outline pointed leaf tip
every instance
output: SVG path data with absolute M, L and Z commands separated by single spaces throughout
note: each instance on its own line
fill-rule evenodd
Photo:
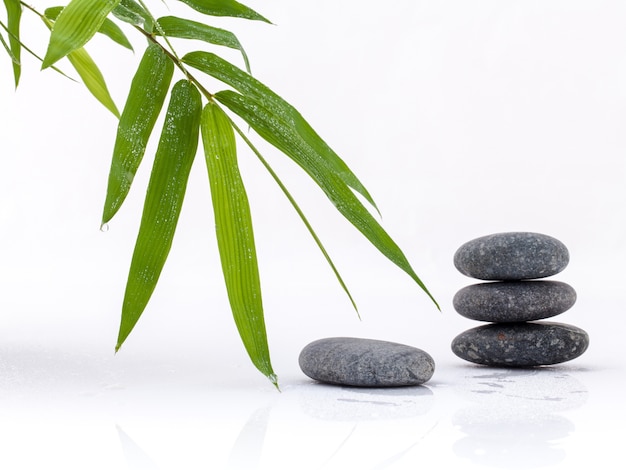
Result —
M 80 76 L 84 84 L 94 97 L 119 119 L 120 115 L 119 111 L 111 96 L 102 73 L 91 57 L 83 47 L 68 54 L 68 59 Z
M 268 376 L 267 377 L 270 381 L 275 387 L 279 392 L 282 392 L 279 385 L 278 378 L 276 374 L 271 374 Z

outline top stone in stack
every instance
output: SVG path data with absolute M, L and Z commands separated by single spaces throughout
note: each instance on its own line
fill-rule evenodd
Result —
M 476 279 L 494 281 L 513 281 L 545 278 L 556 274 L 565 269 L 569 262 L 569 252 L 563 243 L 550 236 L 531 232 L 508 232 L 484 236 L 470 241 L 462 245 L 456 252 L 454 256 L 454 265 L 462 274 Z

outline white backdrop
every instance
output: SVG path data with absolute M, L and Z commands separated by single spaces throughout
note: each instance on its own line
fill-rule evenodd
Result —
M 410 280 L 366 244 L 295 167 L 267 146 L 262 148 L 305 207 L 355 295 L 365 321 L 360 325 L 308 235 L 249 151 L 239 147 L 254 212 L 271 337 L 279 340 L 323 325 L 327 334 L 357 332 L 371 322 L 404 339 L 447 341 L 445 325 L 458 321 L 449 304 L 455 290 L 472 281 L 456 274 L 450 260 L 457 246 L 474 237 L 499 231 L 526 230 L 547 233 L 560 239 L 571 249 L 571 266 L 559 277 L 576 287 L 582 302 L 621 295 L 621 267 L 624 263 L 625 134 L 626 6 L 616 1 L 494 1 L 396 2 L 390 11 L 364 5 L 357 9 L 349 2 L 274 2 L 250 4 L 272 20 L 276 26 L 229 20 L 216 22 L 235 30 L 249 53 L 255 75 L 294 104 L 355 171 L 370 190 L 383 213 L 383 224 L 402 247 L 445 311 L 440 316 Z M 1 131 L 4 159 L 1 190 L 3 309 L 5 327 L 30 334 L 39 327 L 65 341 L 81 335 L 73 324 L 85 325 L 113 344 L 125 278 L 138 223 L 150 156 L 125 206 L 106 234 L 97 231 L 116 122 L 82 87 L 50 72 L 39 73 L 37 63 L 25 56 L 23 83 L 13 94 L 7 60 L 3 65 Z M 208 316 L 206 328 L 231 331 L 216 257 L 205 170 L 198 158 L 171 258 L 137 335 L 184 344 L 189 330 Z M 134 36 L 135 57 L 99 37 L 91 48 L 109 82 L 114 98 L 122 106 L 131 74 L 125 70 L 137 62 L 144 44 Z M 620 313 L 595 311 L 577 313 L 584 326 L 623 321 Z M 43 29 L 29 15 L 26 32 Z
M 602 298 L 623 297 L 621 268 L 624 263 L 624 189 L 626 137 L 626 32 L 622 28 L 626 7 L 619 1 L 397 1 L 388 12 L 366 3 L 357 8 L 350 2 L 256 2 L 252 5 L 277 25 L 218 19 L 217 24 L 234 29 L 250 55 L 255 75 L 298 107 L 369 188 L 383 213 L 383 223 L 441 304 L 445 313 L 439 314 L 411 281 L 372 249 L 291 163 L 267 146 L 261 146 L 310 216 L 354 293 L 365 321 L 359 323 L 313 242 L 251 153 L 239 147 L 254 212 L 270 334 L 273 341 L 296 337 L 301 344 L 319 327 L 322 334 L 374 332 L 419 344 L 423 341 L 448 343 L 448 327 L 458 321 L 449 304 L 455 290 L 471 282 L 455 272 L 450 259 L 459 244 L 492 232 L 519 230 L 539 231 L 559 238 L 571 249 L 571 266 L 558 278 L 571 282 L 590 311 L 575 308 L 569 315 L 591 329 L 622 322 L 622 313 L 594 308 Z M 123 209 L 104 234 L 98 230 L 116 120 L 78 85 L 48 71 L 40 73 L 36 61 L 25 56 L 23 82 L 14 94 L 7 60 L 3 61 L 1 131 L 4 162 L 0 192 L 3 329 L 28 336 L 41 327 L 47 337 L 72 342 L 91 332 L 113 346 L 123 289 L 148 174 L 149 156 Z M 153 300 L 127 347 L 143 339 L 152 343 L 187 344 L 190 330 L 241 349 L 232 329 L 217 262 L 205 168 L 198 157 L 171 257 Z M 107 39 L 97 38 L 90 49 L 108 79 L 114 98 L 122 106 L 134 65 L 142 52 L 143 42 L 127 31 L 138 51 L 134 55 L 113 46 Z M 25 34 L 40 30 L 39 50 L 46 44 L 43 29 L 31 15 L 25 14 Z M 226 56 L 238 62 L 237 53 L 226 51 Z M 190 10 L 174 4 L 174 12 Z
M 578 291 L 578 304 L 559 318 L 589 331 L 592 346 L 576 364 L 588 372 L 589 406 L 568 416 L 583 431 L 564 445 L 577 462 L 589 439 L 611 429 L 610 417 L 623 416 L 624 410 L 600 409 L 603 403 L 622 403 L 616 377 L 600 372 L 624 366 L 615 353 L 624 325 L 626 122 L 626 3 L 615 0 L 444 0 L 398 0 L 383 9 L 382 2 L 251 0 L 247 3 L 272 20 L 276 26 L 224 18 L 213 23 L 235 31 L 249 54 L 254 75 L 296 106 L 369 188 L 383 215 L 382 221 L 442 306 L 441 314 L 411 280 L 368 245 L 294 165 L 265 144 L 259 146 L 300 202 L 354 293 L 363 321 L 359 321 L 313 241 L 254 156 L 241 145 L 240 159 L 253 209 L 271 350 L 276 371 L 285 384 L 302 379 L 296 357 L 305 343 L 324 336 L 351 335 L 398 341 L 421 347 L 433 355 L 438 367 L 432 382 L 440 431 L 434 433 L 428 448 L 452 460 L 446 436 L 451 409 L 444 388 L 466 372 L 448 348 L 452 337 L 475 324 L 454 314 L 450 301 L 457 290 L 473 282 L 455 271 L 451 258 L 460 244 L 479 236 L 502 231 L 537 231 L 557 237 L 570 248 L 570 267 L 554 278 L 568 282 Z M 78 422 L 126 423 L 163 462 L 195 458 L 198 454 L 169 455 L 160 442 L 177 443 L 168 423 L 193 423 L 211 408 L 203 400 L 217 389 L 217 402 L 234 404 L 210 413 L 224 429 L 179 429 L 183 447 L 210 434 L 228 448 L 258 401 L 271 387 L 246 358 L 229 312 L 217 257 L 206 172 L 198 153 L 173 249 L 150 305 L 122 350 L 113 358 L 124 286 L 142 207 L 151 156 L 147 156 L 126 204 L 104 233 L 98 230 L 117 121 L 80 86 L 50 71 L 40 72 L 38 63 L 25 55 L 22 84 L 14 93 L 8 58 L 0 55 L 0 263 L 0 341 L 4 414 L 23 424 L 23 410 L 37 423 L 36 412 L 65 424 L 69 414 Z M 88 48 L 104 72 L 117 105 L 123 104 L 133 70 L 143 51 L 143 41 L 127 28 L 136 49 L 134 56 L 98 36 Z M 271 439 L 291 436 L 293 409 L 277 408 Z M 45 51 L 46 33 L 37 19 L 25 12 L 24 39 L 35 33 L 34 49 Z M 90 455 L 99 432 L 112 443 L 111 429 L 92 427 L 83 444 Z M 171 1 L 172 12 L 156 1 L 157 14 L 190 12 L 184 5 Z M 617 434 L 605 434 L 600 441 L 616 452 Z M 40 443 L 55 436 L 58 427 L 41 428 Z M 85 389 L 97 400 L 87 406 L 77 391 Z M 69 432 L 58 434 L 60 443 L 82 438 Z M 23 444 L 37 439 L 25 424 Z M 236 52 L 224 51 L 226 58 L 241 63 Z M 279 402 L 285 406 L 293 396 L 285 393 Z M 174 396 L 171 410 L 160 403 Z M 62 460 L 61 449 L 47 449 Z M 40 0 L 38 9 L 54 4 Z M 321 408 L 329 402 L 316 395 Z M 10 426 L 0 432 L 14 437 Z

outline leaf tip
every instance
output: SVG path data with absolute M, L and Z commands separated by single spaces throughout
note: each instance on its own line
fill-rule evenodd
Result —
M 111 105 L 105 105 L 119 121 L 120 117 L 121 119 L 121 115 L 117 107 L 114 103 L 111 103 Z
M 62 58 L 64 56 L 58 57 L 54 56 L 54 54 L 52 54 L 49 48 L 42 61 L 41 70 L 44 70 L 52 66 Z
M 276 374 L 272 373 L 268 375 L 267 376 L 267 377 L 277 390 L 282 393 L 280 387 L 279 388 L 278 378 Z
M 20 82 L 21 74 L 21 68 L 20 64 L 17 64 L 17 68 L 14 71 L 14 89 L 17 90 Z
M 435 305 L 437 309 L 441 314 L 442 312 L 442 310 L 439 304 L 431 294 L 429 291 L 426 291 L 427 294 Z

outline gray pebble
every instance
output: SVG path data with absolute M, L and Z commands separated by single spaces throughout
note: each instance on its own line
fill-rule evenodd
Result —
M 553 281 L 511 281 L 509 282 L 492 282 L 470 285 L 458 291 L 453 299 L 453 306 L 460 315 L 474 320 L 490 322 L 517 322 L 538 320 L 556 316 L 566 311 L 576 303 L 576 292 L 571 286 L 563 282 Z
M 538 233 L 526 232 L 508 232 L 489 235 L 472 240 L 462 245 L 456 252 L 454 256 L 454 265 L 463 274 L 477 279 L 488 280 L 518 280 L 544 278 L 561 272 L 567 265 L 569 261 L 569 252 L 564 244 L 552 237 Z
M 589 338 L 586 332 L 575 326 L 551 322 L 490 324 L 468 330 L 457 336 L 452 342 L 452 351 L 459 357 L 473 363 L 491 366 L 510 367 L 525 367 L 557 364 L 571 360 L 583 354 L 589 345 Z
M 338 337 L 317 340 L 307 345 L 302 351 L 299 358 L 299 364 L 303 372 L 309 377 L 318 381 L 332 384 L 363 387 L 390 387 L 419 385 L 428 381 L 433 376 L 435 364 L 431 356 L 418 348 L 396 343 L 369 339 Z

